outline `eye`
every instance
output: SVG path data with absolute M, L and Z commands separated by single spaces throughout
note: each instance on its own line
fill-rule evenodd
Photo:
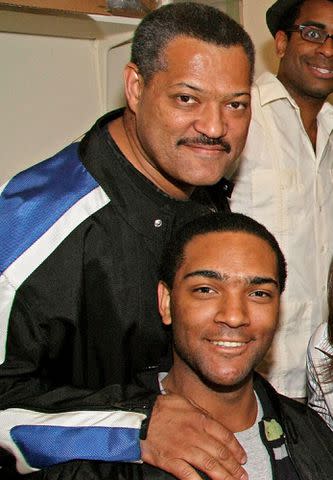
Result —
M 246 109 L 248 105 L 246 103 L 237 101 L 232 101 L 234 102 L 231 102 L 227 105 L 233 110 L 242 110 Z
M 214 291 L 211 287 L 205 286 L 201 286 L 193 289 L 193 293 L 194 292 L 201 294 L 206 295 L 214 293 Z
M 187 104 L 191 104 L 195 103 L 195 99 L 192 96 L 188 95 L 179 95 L 177 98 L 183 103 Z
M 326 32 L 322 30 L 314 28 L 309 28 L 304 31 L 304 33 L 305 37 L 310 40 L 320 40 L 324 37 L 326 36 Z
M 271 294 L 268 292 L 260 290 L 256 290 L 256 291 L 250 293 L 251 298 L 252 297 L 263 298 L 271 298 Z

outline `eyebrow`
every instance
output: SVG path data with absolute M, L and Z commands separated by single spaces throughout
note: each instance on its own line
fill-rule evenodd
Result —
M 321 29 L 325 29 L 327 25 L 314 21 L 309 20 L 311 21 L 302 22 L 299 24 L 306 26 L 312 26 Z
M 205 91 L 201 88 L 194 85 L 189 84 L 185 82 L 178 82 L 180 83 L 173 84 L 172 87 L 185 87 L 197 92 L 202 92 Z M 234 92 L 230 94 L 227 95 L 231 97 L 229 98 L 239 97 L 245 95 L 249 96 L 250 98 L 251 94 L 248 92 Z
M 230 275 L 226 274 L 222 274 L 219 272 L 212 270 L 197 270 L 186 274 L 183 278 L 185 279 L 193 277 L 200 277 L 214 279 L 222 282 L 230 279 Z M 248 277 L 244 277 L 244 280 L 250 285 L 255 285 L 272 284 L 279 288 L 279 284 L 275 279 L 271 277 L 257 276 L 250 276 Z

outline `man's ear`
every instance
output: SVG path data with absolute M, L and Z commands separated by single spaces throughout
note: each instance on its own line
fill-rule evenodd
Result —
M 275 36 L 275 43 L 276 53 L 279 58 L 283 58 L 289 41 L 287 35 L 284 31 L 278 30 Z
M 144 85 L 143 79 L 139 72 L 137 65 L 131 62 L 129 62 L 125 67 L 123 75 L 124 83 L 124 90 L 128 106 L 134 112 L 136 112 L 138 102 L 139 102 Z
M 158 301 L 159 311 L 162 318 L 162 321 L 164 325 L 170 325 L 172 322 L 170 307 L 171 300 L 170 297 L 170 291 L 168 287 L 164 282 L 160 281 L 158 285 Z

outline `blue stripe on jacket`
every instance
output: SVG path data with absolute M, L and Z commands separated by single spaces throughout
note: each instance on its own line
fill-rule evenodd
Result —
M 130 428 L 118 427 L 114 428 L 106 427 L 76 427 L 23 425 L 15 427 L 11 430 L 11 436 L 14 441 L 22 453 L 27 463 L 34 468 L 45 468 L 55 464 L 77 459 L 111 461 L 136 461 L 140 460 L 139 434 L 140 430 L 135 428 Z
M 0 217 L 2 221 L 0 232 L 0 274 L 4 272 L 11 264 L 39 238 L 71 207 L 79 200 L 99 185 L 81 163 L 78 152 L 78 142 L 69 146 L 54 156 L 18 174 L 7 184 L 0 197 Z

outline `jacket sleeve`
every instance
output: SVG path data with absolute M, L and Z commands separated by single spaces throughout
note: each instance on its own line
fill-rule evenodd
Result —
M 119 403 L 126 398 L 126 388 L 118 385 L 111 385 L 97 391 L 75 388 L 70 385 L 56 385 L 47 375 L 47 368 L 43 368 L 43 360 L 50 357 L 50 352 L 46 355 L 47 350 L 54 352 L 55 347 L 46 342 L 44 333 L 33 320 L 35 314 L 17 300 L 11 315 L 6 353 L 0 352 L 5 358 L 0 368 L 0 447 L 9 452 L 16 457 L 17 470 L 21 473 L 26 473 L 55 464 L 75 459 L 82 459 L 112 461 L 140 461 L 139 438 L 141 423 L 146 417 L 143 409 L 127 408 L 122 411 Z M 64 328 L 55 327 L 51 332 L 53 344 L 59 346 L 66 343 L 66 337 L 70 333 Z
M 82 255 L 83 250 L 75 237 L 75 248 L 64 254 L 59 269 L 63 269 L 60 282 L 49 274 L 39 275 L 38 287 L 30 280 L 58 245 L 63 244 L 69 232 L 76 231 L 78 225 L 109 201 L 105 194 L 79 162 L 75 145 L 63 153 L 20 174 L 5 186 L 0 197 L 0 212 L 2 225 L 0 231 L 0 450 L 0 461 L 7 461 L 4 451 L 16 457 L 17 470 L 21 473 L 26 473 L 54 464 L 74 459 L 86 459 L 136 461 L 140 460 L 139 433 L 142 420 L 146 417 L 144 413 L 128 410 L 122 410 L 115 404 L 123 397 L 123 390 L 118 386 L 110 386 L 98 391 L 75 388 L 66 373 L 66 362 L 70 354 L 70 345 L 80 304 L 80 279 L 71 277 L 80 275 L 82 262 L 71 257 Z M 74 298 L 68 310 L 72 308 L 77 311 L 65 311 L 64 291 L 69 299 Z M 22 287 L 28 278 L 28 287 Z

